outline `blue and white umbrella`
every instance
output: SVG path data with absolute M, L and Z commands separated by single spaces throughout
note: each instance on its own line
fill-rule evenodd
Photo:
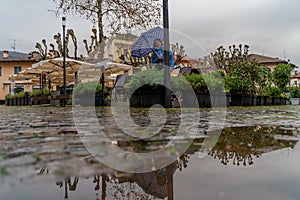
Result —
M 154 40 L 157 39 L 161 39 L 159 40 L 164 41 L 163 34 L 164 36 L 164 32 L 162 28 L 160 27 L 155 27 L 141 34 L 139 38 L 136 40 L 132 46 L 132 57 L 142 58 L 152 52 Z

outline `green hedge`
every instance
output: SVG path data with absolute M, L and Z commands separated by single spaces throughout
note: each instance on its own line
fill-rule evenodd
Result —
M 97 93 L 102 92 L 102 85 L 96 82 L 84 82 L 86 83 L 81 83 L 77 84 L 73 91 L 76 95 L 83 95 L 89 93 Z M 104 90 L 104 93 L 108 92 L 107 91 L 106 87 Z
M 298 87 L 290 87 L 289 89 L 290 93 L 290 97 L 293 98 L 300 98 L 300 88 Z

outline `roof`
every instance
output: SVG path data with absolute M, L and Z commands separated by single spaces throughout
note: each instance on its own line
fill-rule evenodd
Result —
M 287 64 L 288 62 L 284 60 L 282 60 L 278 58 L 274 58 L 267 56 L 255 54 L 249 54 L 248 57 L 250 60 L 254 60 L 260 64 L 276 63 L 278 64 L 282 63 L 283 64 Z
M 199 60 L 195 59 L 185 56 L 181 59 L 182 64 L 183 63 L 198 64 L 199 62 Z
M 291 78 L 296 79 L 300 79 L 300 74 L 294 74 L 296 75 L 292 75 Z
M 10 51 L 0 51 L 0 62 L 9 62 L 16 61 L 20 62 L 29 61 L 33 62 L 36 60 L 31 59 L 29 54 L 20 52 Z M 5 52 L 8 52 L 8 57 L 3 57 L 3 56 Z

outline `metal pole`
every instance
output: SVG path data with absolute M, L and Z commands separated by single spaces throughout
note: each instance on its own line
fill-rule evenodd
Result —
M 63 94 L 66 95 L 66 52 L 65 35 L 66 21 L 66 17 L 62 17 L 62 21 L 63 33 Z M 66 104 L 66 100 L 64 97 L 63 102 L 63 106 L 67 105 Z
M 104 102 L 105 100 L 104 95 L 104 91 L 105 79 L 104 81 L 105 77 L 105 73 L 104 75 L 105 71 L 105 66 L 103 66 L 105 65 L 101 66 L 102 72 L 101 78 L 102 92 L 102 106 L 104 106 Z
M 65 179 L 65 184 L 64 182 L 65 188 L 65 197 L 64 195 L 65 200 L 68 199 L 68 190 L 67 179 Z
M 174 171 L 173 167 L 174 167 L 172 164 L 168 166 L 167 169 L 167 186 L 168 196 L 168 200 L 174 200 L 174 189 L 173 186 L 174 188 L 173 184 L 174 186 L 173 179 L 173 169 Z
M 171 96 L 170 89 L 169 89 L 171 84 L 170 83 L 170 66 L 169 68 L 170 62 L 170 55 L 169 57 L 170 52 L 169 35 L 169 27 L 168 0 L 163 0 L 163 19 L 164 37 L 164 77 L 165 93 L 164 100 L 165 108 L 170 108 L 171 106 Z

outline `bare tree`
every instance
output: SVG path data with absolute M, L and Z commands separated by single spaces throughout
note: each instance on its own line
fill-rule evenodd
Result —
M 142 1 L 138 0 L 52 0 L 58 4 L 56 15 L 64 14 L 68 14 L 79 15 L 97 24 L 98 32 L 98 37 L 94 38 L 97 43 L 94 45 L 99 46 L 99 44 L 103 43 L 106 38 L 103 34 L 110 34 L 118 32 L 122 30 L 132 30 L 133 27 L 137 29 L 144 29 L 152 25 L 156 25 L 161 23 L 160 14 L 161 16 L 161 0 L 146 0 Z
M 42 42 L 43 46 L 39 43 L 37 41 L 35 48 L 37 48 L 38 51 L 36 51 L 30 52 L 31 57 L 34 58 L 34 57 L 39 60 L 44 60 L 46 59 L 59 57 L 63 55 L 63 40 L 60 33 L 56 33 L 58 34 L 54 35 L 54 39 L 56 43 L 57 47 L 57 51 L 55 48 L 55 45 L 51 43 L 49 45 L 50 47 L 48 51 L 48 49 L 46 39 L 43 39 Z M 70 57 L 69 54 L 69 38 L 71 37 L 74 48 L 74 59 L 76 59 L 83 60 L 83 56 L 81 54 L 79 59 L 78 57 L 77 54 L 78 49 L 77 38 L 73 30 L 72 29 L 68 29 L 65 41 L 66 49 L 66 57 Z

